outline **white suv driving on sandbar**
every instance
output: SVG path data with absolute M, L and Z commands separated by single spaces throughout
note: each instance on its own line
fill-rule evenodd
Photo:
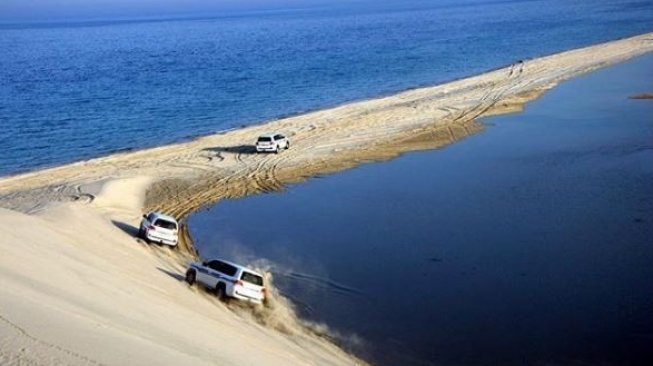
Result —
M 186 274 L 186 282 L 192 285 L 197 281 L 210 289 L 214 289 L 218 297 L 224 301 L 228 297 L 248 301 L 260 304 L 265 300 L 266 292 L 262 275 L 252 270 L 234 263 L 219 259 L 214 259 L 200 263 L 194 262 L 190 264 Z
M 278 153 L 282 149 L 289 149 L 290 143 L 288 139 L 284 135 L 277 133 L 270 133 L 259 136 L 256 143 L 256 152 L 273 152 Z
M 175 218 L 158 212 L 151 212 L 148 214 L 143 216 L 143 218 L 139 228 L 138 236 L 149 242 L 157 242 L 171 246 L 176 246 L 178 241 L 178 224 Z

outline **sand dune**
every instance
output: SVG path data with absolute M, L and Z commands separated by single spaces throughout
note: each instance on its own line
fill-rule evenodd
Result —
M 93 204 L 63 203 L 32 216 L 0 208 L 0 216 L 4 233 L 0 238 L 2 254 L 0 268 L 0 364 L 5 365 L 149 365 L 153 364 L 170 365 L 349 365 L 357 361 L 322 339 L 303 332 L 280 332 L 262 326 L 245 315 L 230 311 L 208 292 L 188 287 L 182 280 L 183 268 L 170 258 L 171 250 L 137 242 L 129 233 L 135 222 L 124 222 L 121 218 L 136 214 L 130 211 L 140 192 L 147 179 L 138 177 L 114 181 L 106 185 Z M 281 319 L 291 325 L 293 319 Z M 120 229 L 113 222 L 121 222 Z
M 358 102 L 205 137 L 189 142 L 129 153 L 119 154 L 0 179 L 0 216 L 3 227 L 0 246 L 0 364 L 158 364 L 291 365 L 295 364 L 348 365 L 360 362 L 300 325 L 290 312 L 276 320 L 293 328 L 265 327 L 244 313 L 230 310 L 203 291 L 189 288 L 180 280 L 184 264 L 195 256 L 188 232 L 177 250 L 145 245 L 132 237 L 142 212 L 152 209 L 161 209 L 182 219 L 203 205 L 225 198 L 282 189 L 285 184 L 349 168 L 368 161 L 388 159 L 408 151 L 438 148 L 483 130 L 476 117 L 519 111 L 525 104 L 561 81 L 653 50 L 653 33 L 630 38 L 532 60 L 520 61 L 503 69 L 437 86 L 406 91 L 392 96 Z M 257 155 L 250 147 L 258 133 L 281 130 L 291 138 L 292 149 L 279 154 Z

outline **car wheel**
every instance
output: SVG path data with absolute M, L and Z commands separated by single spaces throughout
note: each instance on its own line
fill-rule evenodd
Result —
M 195 283 L 196 279 L 196 274 L 194 270 L 188 270 L 186 274 L 185 280 L 188 284 L 192 286 Z
M 286 144 L 285 150 L 286 149 L 287 151 L 290 147 L 290 143 L 289 140 Z
M 226 289 L 224 284 L 222 283 L 218 283 L 215 290 L 216 296 L 217 297 L 221 300 L 224 301 L 227 299 L 226 293 Z
M 277 153 L 278 155 L 279 151 L 279 147 L 280 146 L 276 145 L 275 153 Z
M 137 238 L 143 238 L 144 234 L 143 236 L 143 230 L 142 226 L 139 226 L 139 229 L 137 234 Z

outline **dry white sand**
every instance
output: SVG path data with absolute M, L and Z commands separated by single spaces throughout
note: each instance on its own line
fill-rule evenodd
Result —
M 177 250 L 143 244 L 132 237 L 141 215 L 147 209 L 160 209 L 182 218 L 203 205 L 225 198 L 281 189 L 287 183 L 352 167 L 366 161 L 387 159 L 407 151 L 440 147 L 482 130 L 483 126 L 473 120 L 477 117 L 520 110 L 524 104 L 561 81 L 653 50 L 653 33 L 518 63 L 505 68 L 447 84 L 403 92 L 392 96 L 349 104 L 202 138 L 195 141 L 102 158 L 0 179 L 0 280 L 0 365 L 121 364 L 318 365 L 352 365 L 358 361 L 299 326 L 290 311 L 255 315 L 276 327 L 265 327 L 243 312 L 234 312 L 201 290 L 190 289 L 180 280 L 186 263 L 194 254 L 188 236 Z M 277 155 L 252 155 L 251 145 L 259 133 L 276 130 L 291 136 L 292 149 Z
M 139 198 L 150 179 L 137 177 L 108 183 L 93 204 L 63 203 L 31 215 L 0 208 L 0 221 L 3 227 L 0 244 L 0 364 L 5 365 L 250 365 L 351 365 L 356 361 L 325 341 L 291 329 L 284 333 L 263 326 L 246 316 L 229 310 L 213 296 L 202 289 L 190 288 L 180 279 L 184 270 L 170 259 L 170 250 L 140 243 L 111 223 L 135 215 L 140 209 Z

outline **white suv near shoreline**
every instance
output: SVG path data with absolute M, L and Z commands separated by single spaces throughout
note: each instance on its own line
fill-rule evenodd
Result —
M 233 298 L 260 304 L 265 301 L 266 291 L 263 278 L 261 274 L 240 265 L 220 259 L 213 259 L 201 263 L 195 262 L 191 263 L 186 273 L 185 281 L 191 286 L 196 282 L 203 284 L 206 287 L 214 290 L 217 296 L 222 300 Z
M 286 150 L 290 148 L 290 143 L 288 139 L 284 135 L 277 133 L 270 133 L 259 136 L 256 143 L 256 152 L 273 152 L 278 153 L 282 149 L 286 149 Z
M 149 242 L 156 242 L 172 246 L 176 246 L 178 241 L 178 224 L 175 218 L 158 212 L 151 212 L 144 216 L 139 227 L 138 236 Z

